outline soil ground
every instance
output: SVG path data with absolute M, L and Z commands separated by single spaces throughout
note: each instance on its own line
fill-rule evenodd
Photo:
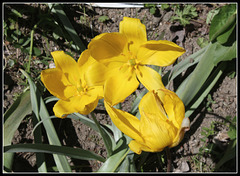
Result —
M 158 12 L 154 15 L 150 13 L 149 8 L 108 8 L 92 7 L 88 5 L 66 5 L 64 9 L 80 37 L 82 38 L 85 44 L 89 43 L 92 38 L 100 33 L 109 32 L 118 32 L 119 26 L 119 22 L 126 16 L 141 19 L 146 26 L 149 41 L 162 39 L 172 41 L 185 48 L 186 53 L 179 58 L 180 61 L 202 48 L 197 43 L 197 38 L 203 38 L 208 39 L 209 26 L 206 22 L 207 15 L 209 11 L 225 4 L 195 4 L 199 16 L 184 28 L 180 26 L 178 22 L 170 22 L 170 19 L 174 12 L 172 10 L 164 11 L 158 8 Z M 237 88 L 236 77 L 230 77 L 228 73 L 225 73 L 210 93 L 213 102 L 206 107 L 207 99 L 203 102 L 196 112 L 190 117 L 191 123 L 191 129 L 186 133 L 183 141 L 176 147 L 172 149 L 173 169 L 174 172 L 209 172 L 214 168 L 215 164 L 214 157 L 210 155 L 202 156 L 198 155 L 200 148 L 207 144 L 214 143 L 218 138 L 221 142 L 218 146 L 218 150 L 223 153 L 226 149 L 227 144 L 227 140 L 220 139 L 221 135 L 224 135 L 229 128 L 225 125 L 219 125 L 215 128 L 216 134 L 210 138 L 205 142 L 199 140 L 204 137 L 201 133 L 204 128 L 210 128 L 212 122 L 224 123 L 226 116 L 236 117 L 236 103 L 237 105 L 236 94 Z M 69 119 L 53 119 L 54 124 L 63 145 L 78 147 L 92 151 L 105 157 L 106 153 L 103 142 L 97 133 L 77 120 Z M 4 41 L 4 56 L 7 57 L 11 56 L 17 58 L 18 62 L 16 67 L 11 67 L 7 64 L 4 70 L 4 111 L 6 111 L 14 101 L 17 95 L 21 93 L 25 87 L 20 84 L 21 80 L 20 73 L 18 69 L 24 60 L 24 54 L 6 41 Z M 16 153 L 12 171 L 17 172 L 36 171 L 36 158 L 34 153 Z M 22 143 L 33 143 L 33 138 L 31 132 L 33 128 L 30 114 L 21 123 L 12 141 L 13 144 Z M 82 161 L 69 158 L 72 165 L 81 166 L 74 171 L 97 171 L 102 163 L 94 161 Z M 112 124 L 109 116 L 105 113 L 103 107 L 99 105 L 94 112 L 101 124 Z M 16 6 L 12 4 L 5 7 L 8 10 L 13 8 L 30 7 L 39 11 L 39 5 L 20 5 Z M 60 49 L 63 50 L 62 46 L 50 41 L 49 52 Z M 45 38 L 42 38 L 40 31 L 34 34 L 35 40 L 44 44 Z M 124 103 L 123 107 L 128 110 L 132 100 L 130 96 Z M 104 22 L 99 22 L 98 18 L 102 16 L 108 16 L 110 19 Z M 31 66 L 42 70 L 47 68 L 42 64 L 36 64 Z M 19 27 L 25 33 L 29 32 L 29 28 L 26 26 Z M 46 155 L 49 163 L 53 162 L 51 155 Z M 83 22 L 80 16 L 85 13 L 86 21 Z M 228 171 L 235 171 L 236 167 L 230 166 Z M 50 112 L 53 105 L 51 103 L 48 108 Z M 138 92 L 142 91 L 143 87 L 139 87 Z M 168 88 L 173 90 L 174 85 Z M 151 171 L 156 172 L 157 168 Z M 49 96 L 49 94 L 43 96 Z

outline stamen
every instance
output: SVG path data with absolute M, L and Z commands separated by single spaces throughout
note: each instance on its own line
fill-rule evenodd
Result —
M 133 41 L 130 41 L 128 44 L 128 51 L 130 51 L 130 45 L 134 44 L 133 43 Z

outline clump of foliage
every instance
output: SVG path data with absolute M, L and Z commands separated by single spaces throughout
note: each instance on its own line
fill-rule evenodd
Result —
M 174 5 L 174 10 L 175 16 L 173 16 L 171 17 L 171 21 L 179 21 L 181 25 L 186 26 L 188 24 L 190 24 L 190 20 L 196 18 L 198 15 L 196 9 L 193 5 L 183 5 L 178 4 Z

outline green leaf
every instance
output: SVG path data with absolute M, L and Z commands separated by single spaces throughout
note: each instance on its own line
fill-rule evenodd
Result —
M 215 52 L 218 53 L 217 57 L 214 58 L 214 63 L 215 67 L 220 61 L 228 61 L 233 59 L 236 58 L 236 41 L 235 41 L 232 46 L 225 46 L 218 44 L 216 46 Z
M 126 173 L 132 172 L 136 172 L 136 167 L 134 161 L 134 152 L 130 151 L 123 161 L 119 167 L 118 173 L 119 171 L 119 173 L 123 172 Z
M 50 97 L 46 97 L 44 100 L 44 101 L 46 104 L 54 101 L 58 101 L 60 99 L 54 96 L 48 96 Z
M 10 145 L 13 137 L 21 122 L 26 116 L 26 115 L 31 113 L 31 108 L 30 93 L 28 90 L 20 95 L 12 105 L 6 112 L 4 115 L 3 134 L 4 134 L 3 141 L 3 146 Z M 10 171 L 11 171 L 12 164 L 13 158 L 13 154 L 7 153 L 6 155 L 4 152 L 4 167 Z
M 185 70 L 186 70 L 190 67 L 198 63 L 207 48 L 208 47 L 205 47 L 203 48 L 189 56 L 183 60 L 179 63 L 174 66 L 173 69 L 168 71 L 162 78 L 163 84 L 166 86 L 175 78 L 179 75 Z
M 115 172 L 116 170 L 120 165 L 127 155 L 129 153 L 130 149 L 128 149 L 128 147 L 126 143 L 126 139 L 124 137 L 120 139 L 117 145 L 115 150 L 113 151 L 113 155 L 111 156 L 106 160 L 98 171 L 99 172 Z
M 156 12 L 156 7 L 151 7 L 150 10 L 150 12 L 153 16 Z
M 218 42 L 222 43 L 226 43 L 223 41 L 227 41 L 228 38 L 231 34 L 231 32 L 234 28 L 236 24 L 236 15 L 237 13 L 236 8 L 236 4 L 230 4 L 222 7 L 217 15 L 215 15 L 211 23 L 209 34 L 209 37 L 210 41 L 214 41 L 217 37 L 221 36 L 222 37 L 218 39 L 221 40 Z
M 111 19 L 107 16 L 103 15 L 104 16 L 100 16 L 98 19 L 99 22 L 105 22 Z
M 66 155 L 73 158 L 84 160 L 97 160 L 103 162 L 105 161 L 105 159 L 98 155 L 90 151 L 85 150 L 83 149 L 70 147 L 53 145 L 45 144 L 18 144 L 14 145 L 4 146 L 4 152 L 34 152 L 47 153 L 61 155 Z
M 234 140 L 229 143 L 231 144 L 229 144 L 227 149 L 220 161 L 216 164 L 215 169 L 216 171 L 225 163 L 230 160 L 234 158 L 236 158 L 236 142 L 238 141 Z
M 36 56 L 40 56 L 41 54 L 41 50 L 39 48 L 35 47 L 33 47 L 34 55 Z
M 77 113 L 74 113 L 67 116 L 67 118 L 70 118 L 80 120 L 80 121 L 94 130 L 100 133 L 99 129 L 94 121 L 88 118 L 81 114 Z M 108 151 L 110 156 L 111 154 L 113 149 L 116 145 L 114 139 L 113 139 L 111 134 L 101 125 L 102 132 L 102 136 L 101 137 L 106 139 L 104 139 L 106 143 L 107 144 L 105 144 L 109 151 Z
M 197 44 L 202 48 L 206 47 L 209 43 L 208 40 L 202 37 L 201 37 L 197 39 Z
M 161 8 L 162 10 L 166 10 L 166 9 L 170 8 L 169 4 L 161 4 Z
M 20 18 L 22 18 L 22 14 L 15 9 L 11 8 L 11 12 L 13 12 L 13 14 Z
M 213 10 L 209 11 L 206 19 L 206 24 L 210 24 L 215 15 L 218 14 L 218 13 L 220 9 L 211 9 Z
M 228 135 L 230 138 L 232 140 L 236 139 L 236 131 L 237 133 L 236 128 L 233 128 L 228 131 Z
M 216 44 L 209 44 L 207 48 L 202 57 L 200 61 L 194 70 L 183 82 L 179 87 L 176 92 L 177 94 L 181 99 L 185 105 L 186 106 L 190 103 L 193 98 L 197 93 L 200 89 L 208 77 L 214 67 L 213 60 L 216 54 L 218 53 L 215 53 Z
M 57 15 L 61 21 L 64 27 L 71 37 L 75 44 L 79 47 L 81 52 L 83 52 L 86 48 L 86 47 L 83 43 L 81 39 L 80 39 L 78 35 L 68 18 L 61 6 L 60 4 L 56 4 L 52 5 L 53 4 L 48 4 L 50 9 L 52 8 L 52 12 L 56 14 L 57 14 Z
M 197 94 L 192 101 L 194 103 L 191 103 L 187 108 L 186 106 L 186 111 L 185 115 L 186 117 L 190 117 L 190 116 L 197 108 L 202 102 L 212 89 L 219 79 L 225 69 L 226 69 L 227 65 L 226 63 L 221 63 L 217 68 L 211 75 L 204 84 L 200 90 Z
M 31 97 L 33 112 L 34 112 L 33 115 L 35 115 L 38 119 L 39 117 L 43 120 L 49 117 L 49 115 L 47 109 L 43 100 L 39 92 L 36 87 L 36 85 L 32 82 L 31 78 L 25 71 L 20 69 L 20 70 L 28 80 L 30 87 Z M 58 145 L 61 146 L 61 144 L 59 140 L 53 124 L 52 125 L 52 121 L 48 120 L 43 122 L 43 125 L 46 130 L 48 139 L 50 144 L 54 145 Z M 53 154 L 54 159 L 60 173 L 61 172 L 71 172 L 71 169 L 66 157 L 67 156 L 64 156 Z
M 109 139 L 110 136 L 104 131 L 100 125 L 100 124 L 97 120 L 94 113 L 92 112 L 91 111 L 91 115 L 98 130 L 102 138 L 106 148 L 107 152 L 107 157 L 111 156 L 112 154 L 112 145 L 111 141 L 113 140 Z

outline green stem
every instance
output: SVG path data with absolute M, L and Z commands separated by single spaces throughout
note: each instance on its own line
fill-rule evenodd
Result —
M 27 68 L 27 72 L 30 73 L 30 67 L 32 56 L 33 44 L 33 40 L 34 30 L 36 29 L 37 25 L 38 24 L 34 25 L 34 26 L 31 32 L 31 40 L 30 45 L 29 56 L 29 60 Z

